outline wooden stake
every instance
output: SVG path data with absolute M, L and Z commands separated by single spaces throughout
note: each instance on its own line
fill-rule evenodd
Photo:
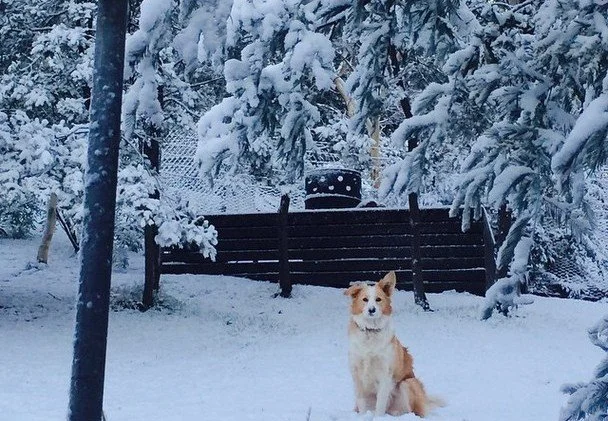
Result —
M 57 195 L 53 192 L 50 196 L 47 209 L 47 217 L 41 244 L 38 250 L 37 259 L 38 263 L 48 263 L 48 257 L 50 246 L 55 229 L 57 218 Z

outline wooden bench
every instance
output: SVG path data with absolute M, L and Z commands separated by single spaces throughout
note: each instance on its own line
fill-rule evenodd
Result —
M 177 249 L 162 249 L 160 259 L 160 274 L 209 274 L 239 276 L 256 280 L 279 281 L 282 289 L 291 288 L 291 283 L 345 288 L 353 281 L 370 281 L 378 279 L 390 270 L 396 270 L 399 289 L 412 290 L 412 236 L 408 210 L 380 208 L 357 208 L 344 210 L 313 210 L 287 213 L 227 214 L 205 216 L 218 230 L 217 258 L 214 263 L 195 250 Z M 448 290 L 465 291 L 482 296 L 494 278 L 493 242 L 487 218 L 474 222 L 467 233 L 461 231 L 460 218 L 450 218 L 447 208 L 421 209 L 420 233 L 424 284 L 426 292 L 439 292 Z

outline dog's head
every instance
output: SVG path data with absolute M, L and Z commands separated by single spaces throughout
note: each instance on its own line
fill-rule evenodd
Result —
M 351 314 L 355 322 L 363 329 L 380 329 L 386 326 L 392 313 L 391 298 L 393 292 L 396 284 L 396 276 L 394 271 L 391 271 L 374 285 L 368 285 L 364 283 L 357 283 L 351 286 L 345 291 L 345 295 L 350 296 L 352 300 L 351 307 Z

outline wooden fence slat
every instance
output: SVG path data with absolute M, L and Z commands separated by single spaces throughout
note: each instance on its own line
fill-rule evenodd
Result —
M 386 274 L 386 270 L 378 270 L 374 271 L 357 271 L 349 272 L 345 271 L 309 273 L 311 272 L 292 272 L 292 278 L 294 283 L 299 283 L 304 282 L 308 284 L 320 280 L 328 282 L 335 281 L 339 281 L 348 283 L 355 281 L 375 281 L 380 279 Z M 482 285 L 485 280 L 485 271 L 482 269 L 467 269 L 463 270 L 423 270 L 424 278 L 424 283 L 460 282 L 481 283 Z M 398 281 L 403 282 L 412 282 L 412 274 L 411 270 L 397 270 L 398 277 Z
M 318 260 L 324 257 L 331 256 L 336 259 L 353 258 L 367 258 L 374 257 L 379 259 L 386 258 L 411 258 L 411 248 L 407 246 L 393 246 L 379 247 L 373 246 L 369 247 L 361 246 L 357 247 L 322 248 L 290 249 L 290 259 L 314 260 Z M 436 246 L 422 246 L 421 253 L 423 258 L 441 258 L 478 257 L 483 255 L 483 245 L 478 244 L 476 245 L 458 245 Z
M 331 256 L 336 259 L 357 258 L 368 258 L 372 256 L 379 259 L 390 258 L 411 258 L 411 251 L 409 247 L 389 247 L 355 247 L 351 248 L 303 249 L 289 249 L 290 260 L 296 259 L 309 260 L 320 260 L 324 257 Z M 422 258 L 469 258 L 484 255 L 484 245 L 449 245 L 447 246 L 430 246 L 422 247 Z M 278 249 L 272 250 L 219 250 L 216 257 L 216 262 L 278 260 L 279 256 Z M 214 263 L 198 252 L 187 251 L 182 249 L 170 250 L 165 249 L 161 256 L 163 262 L 198 262 L 203 263 L 207 262 Z
M 227 251 L 235 251 L 258 250 L 264 250 L 277 249 L 277 243 L 276 232 L 274 238 L 247 239 L 249 238 L 241 239 L 226 239 L 222 240 L 218 238 L 218 244 L 216 248 L 218 252 L 226 250 Z
M 343 260 L 324 260 L 294 261 L 290 262 L 291 272 L 307 272 L 312 273 L 345 271 L 349 272 L 354 271 L 375 271 L 410 270 L 412 267 L 411 259 L 345 259 Z M 450 258 L 422 259 L 422 266 L 423 270 L 448 270 L 484 268 L 484 259 L 480 257 L 478 258 Z
M 250 262 L 228 263 L 204 263 L 194 262 L 167 264 L 164 267 L 175 266 L 181 266 L 190 269 L 196 267 L 196 273 L 202 274 L 219 275 L 230 275 L 259 272 L 262 273 L 279 271 L 279 261 L 275 261 L 273 262 Z
M 215 227 L 218 231 L 218 239 L 219 241 L 227 239 L 246 239 L 270 238 L 277 239 L 277 226 L 246 226 L 244 227 Z
M 411 236 L 405 235 L 369 235 L 358 237 L 354 236 L 348 237 L 333 237 L 329 236 L 321 237 L 302 237 L 289 239 L 289 249 L 293 249 L 324 248 L 361 247 L 371 246 L 369 247 L 396 246 L 411 246 Z
M 315 248 L 356 247 L 362 247 L 369 246 L 373 247 L 386 246 L 411 246 L 412 242 L 412 235 L 406 235 L 392 234 L 386 235 L 378 235 L 345 236 L 294 237 L 289 239 L 289 245 L 290 249 Z M 481 239 L 477 236 L 465 234 L 422 234 L 422 244 L 428 246 L 439 245 L 437 246 L 450 245 L 466 245 L 481 244 Z
M 293 259 L 289 261 L 291 269 L 295 272 L 308 272 L 312 273 L 321 272 L 350 271 L 358 270 L 365 271 L 387 271 L 403 269 L 411 269 L 411 260 L 399 258 L 380 259 L 370 258 L 364 259 L 353 259 L 323 260 L 303 260 Z M 226 262 L 212 262 L 200 254 L 188 254 L 169 261 L 172 263 L 197 264 L 202 273 L 217 274 L 225 273 L 229 274 L 258 271 L 262 272 L 275 271 L 280 260 L 262 261 L 246 260 Z M 480 257 L 469 257 L 467 258 L 422 258 L 422 265 L 424 270 L 443 270 L 466 269 L 484 268 L 484 259 Z
M 253 214 L 227 214 L 205 215 L 205 219 L 207 219 L 211 225 L 214 225 L 217 229 L 231 227 L 254 227 L 258 226 L 275 227 L 278 221 L 278 214 L 274 213 L 255 213 Z
M 404 209 L 372 208 L 353 208 L 345 210 L 313 210 L 294 212 L 289 213 L 289 225 L 342 224 L 378 223 L 379 224 L 402 221 L 409 218 L 409 211 Z M 459 217 L 449 218 L 449 208 L 428 208 L 426 209 L 421 209 L 421 223 L 432 222 L 459 221 Z
M 290 225 L 288 229 L 288 233 L 290 237 L 303 237 L 324 235 L 328 236 L 371 235 L 384 234 L 382 235 L 395 234 L 406 234 L 411 235 L 411 227 L 408 221 L 395 222 L 385 223 L 380 226 L 377 222 L 365 224 L 328 224 L 306 225 Z M 449 221 L 451 222 L 431 223 L 425 223 L 420 225 L 420 230 L 421 234 L 463 234 L 461 230 L 461 225 L 459 221 Z M 469 235 L 477 234 L 481 237 L 483 228 L 481 224 L 474 224 L 466 234 Z

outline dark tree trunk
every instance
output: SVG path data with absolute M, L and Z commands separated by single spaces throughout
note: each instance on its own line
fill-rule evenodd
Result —
M 426 311 L 431 311 L 425 292 L 421 258 L 420 212 L 418 202 L 418 197 L 416 193 L 410 193 L 408 196 L 408 201 L 410 212 L 410 222 L 412 229 L 412 278 L 415 303 L 420 306 Z M 411 111 L 411 106 L 409 98 L 405 98 L 400 101 L 402 109 L 406 118 L 411 118 L 413 115 Z M 408 152 L 413 151 L 418 145 L 418 138 L 410 138 L 408 141 Z
M 497 226 L 498 231 L 496 237 L 496 250 L 500 249 L 501 245 L 505 240 L 511 227 L 513 221 L 512 216 L 512 211 L 508 208 L 508 204 L 504 203 L 499 209 L 498 214 L 498 219 Z M 497 269 L 496 278 L 499 279 L 506 277 L 508 273 L 508 265 L 504 265 L 506 266 L 501 266 Z
M 103 393 L 105 369 L 114 228 L 121 108 L 123 84 L 123 72 L 127 8 L 127 0 L 99 0 L 98 5 L 93 86 L 90 119 L 90 128 L 85 179 L 84 216 L 80 273 L 68 417 L 68 421 L 97 421 L 102 419 Z
M 154 302 L 154 291 L 158 291 L 159 287 L 160 273 L 160 259 L 161 253 L 160 246 L 156 243 L 155 238 L 158 233 L 158 226 L 154 224 L 145 226 L 144 231 L 145 263 L 145 281 L 142 302 L 144 310 L 150 308 Z M 158 174 L 160 167 L 160 160 L 159 133 L 155 129 L 154 135 L 149 138 L 149 141 L 144 141 L 142 149 L 144 155 L 148 158 L 151 170 Z M 149 196 L 153 199 L 159 199 L 160 195 L 159 191 L 156 190 Z
M 412 278 L 415 303 L 420 306 L 426 311 L 430 311 L 430 306 L 426 297 L 423 280 L 423 276 L 421 260 L 421 239 L 419 223 L 420 225 L 420 212 L 418 204 L 417 194 L 411 192 L 408 197 L 410 213 L 410 223 L 412 230 Z
M 59 221 L 62 228 L 66 234 L 70 242 L 74 249 L 75 253 L 79 253 L 80 247 L 79 242 L 74 228 L 69 221 L 64 218 L 61 213 L 59 207 L 56 212 L 57 220 Z
M 416 193 L 410 193 L 408 196 L 408 201 L 410 212 L 410 222 L 412 229 L 412 278 L 415 303 L 419 305 L 426 311 L 430 311 L 431 309 L 425 294 L 421 257 L 420 215 L 418 203 L 418 197 Z M 390 44 L 388 54 L 391 70 L 394 77 L 400 77 L 400 73 L 401 63 L 398 52 L 395 46 Z M 413 117 L 410 99 L 405 97 L 400 100 L 400 105 L 406 119 Z M 408 152 L 410 152 L 418 146 L 418 138 L 410 138 L 408 141 Z M 402 80 L 399 80 L 398 85 L 405 90 L 405 85 Z M 390 2 L 386 7 L 391 8 L 394 6 L 394 2 Z
M 410 193 L 408 196 L 408 202 L 410 213 L 410 223 L 412 231 L 412 278 L 415 303 L 420 306 L 426 311 L 430 311 L 431 309 L 425 294 L 424 282 L 421 259 L 421 245 L 420 222 L 420 211 L 418 203 L 418 197 L 416 193 Z M 408 151 L 412 151 L 417 145 L 417 139 L 410 139 L 408 142 Z M 411 117 L 411 112 L 408 118 Z

